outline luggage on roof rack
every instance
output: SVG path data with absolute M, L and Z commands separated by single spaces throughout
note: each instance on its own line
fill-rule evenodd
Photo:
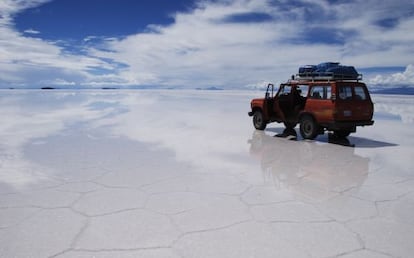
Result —
M 316 65 L 307 65 L 299 67 L 299 74 L 306 74 L 311 73 L 315 71 L 316 71 Z
M 342 65 L 338 62 L 325 62 L 317 65 L 307 65 L 299 67 L 299 71 L 298 75 L 299 79 L 307 79 L 318 80 L 316 79 L 325 80 L 362 80 L 362 75 L 357 72 L 354 66 L 346 66 Z

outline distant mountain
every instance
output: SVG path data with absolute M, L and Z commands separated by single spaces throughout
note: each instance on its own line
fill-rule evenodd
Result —
M 214 91 L 219 90 L 225 90 L 222 88 L 216 87 L 212 86 L 214 87 L 200 88 L 196 88 L 196 90 L 210 90 Z
M 114 87 L 103 87 L 100 89 L 105 90 L 113 90 L 118 89 L 120 88 Z
M 403 95 L 414 95 L 414 87 L 407 87 L 403 86 L 405 87 L 386 88 L 372 88 L 370 91 L 375 94 L 384 94 Z

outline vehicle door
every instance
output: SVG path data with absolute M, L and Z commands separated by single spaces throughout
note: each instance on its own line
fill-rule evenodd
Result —
M 302 83 L 302 84 L 297 85 L 294 90 L 295 91 L 294 94 L 295 98 L 294 99 L 294 106 L 298 108 L 298 111 L 302 111 L 304 109 L 306 102 L 306 101 L 308 94 L 309 89 L 309 85 L 305 84 Z
M 331 84 L 322 84 L 320 85 L 312 85 L 309 91 L 309 94 L 306 102 L 305 111 L 313 114 L 318 123 L 328 123 L 333 120 L 334 106 L 331 96 L 332 96 L 332 88 Z
M 278 93 L 277 94 L 277 101 L 278 105 L 277 106 L 282 113 L 283 113 L 284 117 L 287 117 L 292 114 L 293 108 L 293 93 L 292 95 L 293 86 L 288 84 L 282 84 L 279 89 Z
M 356 121 L 371 120 L 373 111 L 372 104 L 369 94 L 364 84 L 356 84 L 349 83 L 347 84 L 341 84 L 337 86 L 337 119 L 340 121 Z
M 275 101 L 274 86 L 273 84 L 268 84 L 265 96 L 263 105 L 265 118 L 268 120 L 273 116 L 274 112 L 273 110 L 274 110 Z

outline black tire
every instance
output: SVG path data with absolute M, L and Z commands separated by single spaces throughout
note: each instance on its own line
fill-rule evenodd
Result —
M 267 123 L 268 122 L 264 120 L 263 114 L 262 112 L 257 110 L 257 111 L 254 112 L 253 117 L 253 123 L 254 127 L 258 130 L 264 130 L 266 127 Z
M 287 130 L 288 129 L 292 129 L 296 127 L 297 123 L 295 122 L 291 122 L 285 121 L 284 124 Z
M 347 130 L 337 130 L 335 131 L 334 132 L 334 136 L 338 138 L 344 138 L 348 137 L 351 133 L 351 131 Z
M 301 119 L 300 124 L 300 131 L 301 135 L 304 139 L 308 139 L 311 140 L 315 139 L 318 133 L 319 127 L 315 120 L 311 117 L 309 116 L 305 116 Z

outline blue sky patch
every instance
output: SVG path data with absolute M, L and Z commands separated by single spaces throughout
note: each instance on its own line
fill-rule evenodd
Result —
M 378 67 L 364 68 L 358 69 L 359 72 L 366 73 L 393 73 L 404 72 L 406 68 L 407 67 L 401 66 L 391 66 L 389 67 Z
M 327 12 L 316 2 L 309 2 L 297 0 L 292 0 L 287 2 L 283 4 L 276 0 L 271 0 L 270 3 L 278 8 L 278 13 L 274 14 L 284 19 L 294 19 L 305 20 L 309 24 L 317 25 L 322 24 L 326 21 L 334 18 L 336 14 L 331 12 Z
M 15 17 L 15 22 L 17 29 L 21 32 L 32 30 L 40 33 L 35 35 L 44 39 L 54 40 L 59 39 L 83 39 L 90 36 L 118 37 L 138 33 L 144 31 L 149 24 L 169 25 L 174 22 L 172 15 L 177 12 L 187 10 L 194 4 L 194 0 L 180 0 L 176 1 L 154 0 L 88 0 L 84 1 L 64 0 L 56 0 L 31 9 L 26 10 Z
M 271 21 L 274 20 L 272 16 L 266 13 L 255 12 L 251 12 L 249 13 L 241 13 L 230 15 L 226 17 L 222 20 L 222 22 L 229 23 L 259 23 Z
M 384 19 L 379 20 L 375 23 L 378 27 L 379 26 L 386 29 L 391 29 L 395 27 L 399 24 L 399 19 L 397 18 L 386 18 Z
M 295 38 L 292 43 L 301 44 L 305 43 L 308 44 L 315 44 L 340 45 L 344 44 L 346 40 L 354 36 L 355 32 L 348 30 L 342 30 L 335 28 L 314 27 L 312 28 L 307 28 L 301 31 L 303 32 L 298 35 L 298 38 Z

